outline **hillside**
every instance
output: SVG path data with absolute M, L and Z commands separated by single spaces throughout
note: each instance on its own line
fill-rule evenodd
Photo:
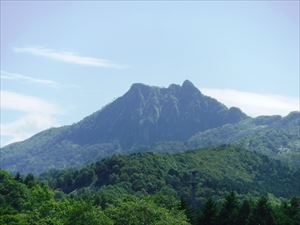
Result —
M 196 147 L 204 147 L 214 145 L 233 143 L 249 150 L 259 152 L 272 158 L 278 159 L 291 164 L 300 168 L 300 112 L 293 112 L 285 117 L 275 116 L 262 116 L 245 120 L 235 124 L 228 124 L 221 127 L 202 132 L 200 132 L 189 139 L 186 148 L 192 149 Z
M 25 141 L 9 145 L 1 149 L 1 168 L 16 172 L 20 172 L 24 173 L 28 172 L 39 173 L 52 168 L 64 168 L 72 166 L 78 166 L 98 160 L 117 153 L 130 153 L 134 146 L 145 145 L 149 145 L 157 142 L 172 141 L 185 141 L 197 132 L 221 126 L 230 123 L 236 123 L 248 117 L 237 108 L 228 108 L 216 100 L 204 95 L 189 81 L 185 81 L 181 86 L 173 84 L 166 88 L 153 87 L 142 84 L 133 84 L 128 92 L 103 108 L 73 125 L 50 129 L 37 134 Z
M 295 195 L 300 195 L 300 171 L 291 169 L 278 161 L 270 159 L 260 154 L 229 145 L 225 145 L 215 148 L 209 148 L 181 153 L 138 153 L 126 156 L 122 155 L 109 158 L 83 168 L 79 170 L 51 171 L 43 175 L 44 179 L 48 180 L 51 186 L 62 190 L 67 193 L 76 192 L 84 188 L 95 189 L 100 189 L 112 185 L 126 190 L 130 193 L 144 193 L 153 194 L 167 188 L 178 193 L 181 197 L 194 195 L 195 199 L 200 199 L 206 196 L 220 196 L 229 191 L 235 191 L 241 194 L 261 194 L 272 193 L 277 196 L 288 197 Z
M 226 124 L 220 127 L 219 127 L 196 133 L 186 141 L 177 141 L 161 142 L 155 143 L 149 146 L 135 146 L 134 151 L 141 152 L 149 150 L 159 152 L 171 151 L 172 152 L 180 152 L 188 150 L 212 146 L 217 146 L 223 144 L 233 144 L 248 150 L 258 152 L 271 158 L 280 160 L 293 166 L 300 168 L 300 112 L 291 112 L 290 114 L 284 117 L 278 116 L 261 116 L 254 118 L 248 118 L 234 124 Z

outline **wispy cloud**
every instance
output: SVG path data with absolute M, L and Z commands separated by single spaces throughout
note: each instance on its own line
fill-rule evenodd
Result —
M 60 51 L 47 48 L 43 47 L 15 47 L 13 50 L 18 53 L 28 53 L 33 55 L 40 56 L 60 61 L 71 63 L 88 66 L 91 66 L 107 68 L 118 68 L 116 69 L 126 68 L 126 66 L 120 65 L 112 62 L 112 61 L 105 59 L 86 56 L 83 56 L 75 52 L 64 51 Z
M 1 137 L 6 137 L 4 138 L 9 141 L 3 142 L 2 140 L 1 145 L 5 145 L 16 141 L 20 141 L 30 137 L 34 134 L 50 127 L 58 125 L 56 122 L 56 115 L 60 113 L 60 111 L 57 106 L 43 99 L 33 96 L 26 95 L 14 92 L 8 91 L 0 91 L 1 99 L 0 103 L 1 109 L 1 113 L 4 113 L 4 110 L 22 112 L 20 113 L 24 114 L 17 119 L 11 122 L 2 123 L 0 124 L 1 132 Z
M 1 146 L 9 144 L 14 142 L 21 141 L 32 136 L 32 135 L 46 129 L 54 126 L 57 125 L 57 124 L 53 116 L 45 114 L 40 114 L 36 113 L 38 114 L 29 114 L 25 115 L 14 121 L 6 123 L 0 124 L 1 136 L 3 136 L 8 137 L 8 141 L 4 142 L 5 141 L 1 141 Z
M 1 95 L 1 99 L 0 103 L 1 109 L 7 109 L 19 111 L 24 112 L 36 112 L 41 113 L 54 114 L 58 113 L 58 111 L 57 107 L 50 103 L 38 97 L 21 94 L 15 92 L 0 90 Z
M 60 85 L 56 82 L 51 80 L 44 79 L 40 79 L 34 78 L 30 76 L 25 75 L 17 73 L 13 73 L 1 70 L 1 73 L 0 78 L 4 80 L 9 80 L 22 81 L 26 82 L 33 83 L 55 87 L 59 86 Z
M 266 94 L 262 94 L 250 92 L 246 92 L 237 90 L 229 89 L 221 89 L 201 88 L 202 92 L 207 95 L 215 98 L 229 107 L 234 106 L 241 108 L 245 112 L 251 116 L 268 115 L 286 115 L 292 111 L 300 111 L 299 99 L 297 98 L 290 97 L 278 95 Z

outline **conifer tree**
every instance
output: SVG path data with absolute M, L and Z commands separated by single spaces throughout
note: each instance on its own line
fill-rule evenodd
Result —
M 217 213 L 217 209 L 216 204 L 212 198 L 208 198 L 208 199 L 204 207 L 201 215 L 200 216 L 199 221 L 199 225 L 216 225 Z

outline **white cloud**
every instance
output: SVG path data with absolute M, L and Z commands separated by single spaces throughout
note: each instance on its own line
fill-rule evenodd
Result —
M 101 67 L 106 68 L 125 68 L 125 66 L 115 64 L 109 60 L 105 59 L 86 56 L 82 56 L 77 53 L 73 52 L 63 51 L 59 51 L 42 47 L 25 47 L 21 48 L 15 47 L 13 50 L 18 53 L 28 53 L 33 55 L 40 56 L 60 61 L 77 64 L 89 66 Z
M 8 112 L 10 111 L 16 111 L 21 112 L 24 114 L 17 119 L 11 122 L 2 123 L 2 120 L 0 125 L 1 131 L 1 137 L 5 137 L 6 140 L 4 144 L 2 140 L 1 145 L 5 145 L 16 141 L 20 141 L 30 137 L 34 134 L 48 128 L 58 125 L 55 120 L 55 116 L 60 113 L 60 110 L 54 105 L 40 98 L 9 91 L 0 91 L 1 101 L 1 114 L 4 113 L 4 110 Z
M 277 95 L 267 94 L 261 94 L 257 93 L 240 91 L 231 89 L 221 89 L 201 88 L 201 91 L 205 94 L 214 98 L 223 103 L 229 107 L 234 106 L 238 107 L 246 113 L 251 116 L 268 115 L 286 115 L 292 111 L 300 111 L 299 99 L 291 97 Z
M 58 109 L 52 104 L 40 98 L 32 96 L 20 94 L 15 92 L 7 91 L 2 91 L 1 89 L 0 93 L 1 95 L 1 99 L 0 103 L 1 109 L 6 109 L 15 110 L 23 112 L 35 112 L 49 114 L 54 114 L 58 112 Z
M 45 79 L 39 79 L 28 76 L 22 74 L 16 73 L 12 73 L 5 71 L 1 70 L 1 79 L 6 80 L 10 80 L 23 81 L 27 82 L 34 83 L 51 86 L 55 87 L 58 86 L 58 83 L 54 81 Z
M 43 130 L 54 126 L 57 125 L 53 116 L 45 114 L 27 114 L 12 122 L 1 124 L 0 123 L 1 136 L 5 136 L 9 138 L 7 142 L 0 144 L 6 145 L 14 142 L 21 141 L 32 136 L 34 134 Z

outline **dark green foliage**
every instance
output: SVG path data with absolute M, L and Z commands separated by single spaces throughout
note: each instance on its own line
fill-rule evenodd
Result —
M 203 209 L 202 209 L 199 220 L 198 224 L 200 225 L 204 224 L 207 225 L 213 225 L 217 224 L 217 209 L 216 204 L 210 197 L 206 202 Z
M 242 224 L 249 225 L 260 219 L 270 220 L 275 218 L 282 225 L 287 221 L 287 214 L 292 215 L 292 206 L 297 209 L 297 200 L 293 204 L 289 203 L 285 209 L 274 207 L 267 218 L 253 216 L 253 212 L 264 212 L 263 204 L 255 206 L 247 200 L 240 202 L 239 198 L 243 198 L 249 195 L 254 196 L 270 193 L 284 197 L 289 197 L 300 194 L 299 179 L 299 172 L 289 168 L 278 161 L 270 159 L 263 155 L 253 152 L 247 151 L 231 145 L 225 145 L 215 148 L 210 148 L 174 154 L 164 153 L 137 153 L 127 156 L 116 156 L 106 159 L 79 170 L 51 171 L 42 175 L 43 179 L 49 182 L 52 187 L 60 189 L 67 193 L 71 193 L 91 201 L 105 209 L 111 205 L 117 204 L 117 200 L 128 194 L 133 194 L 139 196 L 151 196 L 151 201 L 158 205 L 168 209 L 176 208 L 184 210 L 191 223 L 210 223 L 214 225 L 214 221 L 221 221 L 217 225 L 238 225 Z M 88 182 L 75 182 L 78 178 L 82 177 L 82 173 L 94 178 Z M 209 200 L 205 207 L 205 213 L 199 211 L 209 195 L 219 201 Z M 227 194 L 224 201 L 220 200 Z M 274 210 L 279 212 L 274 214 Z
M 290 207 L 288 209 L 288 215 L 293 218 L 300 222 L 300 198 L 293 197 L 290 201 Z
M 53 171 L 43 175 L 43 180 L 48 182 L 54 190 L 30 174 L 23 178 L 19 174 L 14 177 L 4 171 L 0 171 L 0 224 L 7 225 L 98 225 L 138 225 L 142 224 L 149 225 L 252 225 L 262 224 L 267 225 L 299 225 L 300 205 L 299 198 L 295 197 L 281 200 L 269 194 L 269 198 L 265 197 L 258 198 L 259 193 L 263 194 L 268 190 L 275 190 L 275 183 L 279 189 L 291 185 L 292 189 L 285 189 L 284 196 L 299 195 L 299 190 L 294 188 L 299 180 L 294 180 L 294 174 L 288 168 L 263 156 L 231 146 L 223 146 L 215 149 L 205 149 L 178 154 L 154 153 L 139 153 L 128 156 L 115 156 L 79 170 Z M 66 194 L 59 192 L 57 188 L 64 190 Z M 274 191 L 279 195 L 282 191 Z M 267 171 L 265 176 L 263 171 Z
M 276 225 L 272 209 L 268 203 L 268 199 L 265 197 L 261 197 L 258 202 L 256 206 L 253 211 L 252 215 L 250 219 L 250 225 L 255 225 L 259 224 L 264 225 Z
M 89 186 L 92 182 L 94 178 L 95 175 L 94 170 L 86 168 L 84 168 L 84 169 L 80 171 L 80 172 L 75 179 L 74 184 L 76 186 Z
M 278 206 L 278 204 L 273 203 L 266 197 L 262 197 L 257 200 L 251 199 L 244 199 L 242 202 L 236 199 L 236 197 L 231 193 L 226 196 L 223 204 L 218 206 L 210 197 L 204 206 L 200 211 L 200 216 L 197 225 L 224 225 L 222 224 L 240 225 L 298 225 L 300 221 L 296 218 L 290 217 L 287 209 L 291 209 L 291 205 L 283 206 L 285 203 L 285 201 L 281 201 L 281 206 Z M 295 210 L 299 213 L 300 209 Z M 290 201 L 293 201 L 293 197 Z
M 20 182 L 23 182 L 23 178 L 19 172 L 17 172 L 14 178 L 16 180 Z
M 125 190 L 129 193 L 143 193 L 150 194 L 158 192 L 167 187 L 172 189 L 190 205 L 194 208 L 199 204 L 199 200 L 208 195 L 222 195 L 229 191 L 235 191 L 245 194 L 249 192 L 256 193 L 265 194 L 269 192 L 279 196 L 287 197 L 300 194 L 300 173 L 289 168 L 278 161 L 272 160 L 262 155 L 241 149 L 236 146 L 225 145 L 217 148 L 210 148 L 174 154 L 162 153 L 138 153 L 127 156 L 116 156 L 101 161 L 79 170 L 51 171 L 41 176 L 47 180 L 52 187 L 60 189 L 68 193 L 87 187 L 100 189 L 108 185 L 117 185 Z M 78 182 L 84 177 L 84 182 Z
M 0 224 L 3 225 L 116 225 L 120 224 L 137 225 L 141 224 L 154 225 L 189 225 L 184 212 L 178 209 L 179 202 L 170 205 L 166 204 L 166 200 L 163 194 L 155 196 L 150 196 L 136 197 L 131 195 L 121 194 L 119 198 L 109 197 L 110 204 L 101 204 L 102 198 L 97 205 L 96 197 L 97 193 L 91 193 L 87 199 L 84 195 L 73 196 L 67 196 L 57 199 L 55 197 L 55 192 L 46 185 L 37 181 L 34 182 L 29 185 L 15 179 L 9 174 L 4 171 L 0 170 Z M 30 175 L 30 181 L 34 180 Z M 105 205 L 104 209 L 99 205 Z
M 237 224 L 237 221 L 236 221 L 238 213 L 238 202 L 236 196 L 234 192 L 232 192 L 227 196 L 226 196 L 223 206 L 218 218 L 219 224 L 224 225 L 233 225 Z
M 35 180 L 33 174 L 29 173 L 25 178 L 24 182 L 27 186 L 32 187 L 34 184 Z
M 292 198 L 291 198 L 289 202 L 284 208 L 285 214 L 288 216 L 284 219 L 289 219 L 289 222 L 294 221 L 296 221 L 296 224 L 299 225 L 300 223 L 300 198 L 294 197 Z
M 250 216 L 252 212 L 252 208 L 250 203 L 249 200 L 245 199 L 241 205 L 238 211 L 236 219 L 236 224 L 239 225 L 248 225 L 250 221 Z

